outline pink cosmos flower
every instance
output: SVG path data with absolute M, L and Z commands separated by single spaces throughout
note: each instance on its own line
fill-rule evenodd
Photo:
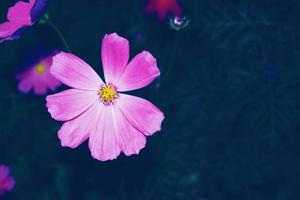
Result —
M 51 72 L 56 78 L 65 84 L 73 88 L 57 94 L 46 96 L 48 111 L 54 119 L 65 122 L 58 133 L 62 146 L 66 146 L 71 148 L 75 148 L 89 138 L 89 148 L 93 158 L 103 161 L 116 159 L 121 151 L 127 156 L 138 153 L 146 145 L 146 136 L 150 136 L 161 129 L 161 124 L 164 118 L 163 113 L 151 103 L 141 98 L 121 93 L 122 92 L 134 90 L 144 87 L 149 84 L 161 74 L 157 67 L 156 60 L 149 52 L 144 51 L 136 55 L 128 64 L 129 56 L 129 47 L 128 40 L 114 33 L 105 36 L 102 42 L 102 60 L 105 79 L 105 84 L 93 69 L 89 65 L 79 58 L 72 54 L 62 52 L 54 57 Z
M 46 7 L 47 1 L 48 0 L 29 0 L 29 2 L 22 1 L 18 1 L 15 5 L 9 8 L 7 16 L 7 21 L 1 24 L 0 25 L 0 42 L 2 42 L 6 40 L 11 40 L 19 38 L 25 27 L 32 26 L 44 12 Z
M 7 192 L 8 191 L 12 190 L 15 184 L 15 182 L 14 178 L 13 178 L 9 176 L 10 172 L 10 171 L 9 167 L 8 167 L 4 165 L 0 165 L 0 196 Z
M 52 60 L 53 56 L 51 55 L 45 58 L 41 59 L 41 60 L 23 71 L 17 75 L 17 79 L 19 80 L 18 88 L 21 92 L 26 93 L 27 93 L 33 88 L 35 94 L 38 95 L 42 95 L 47 93 L 48 89 L 52 90 L 52 91 L 56 89 L 57 87 L 61 85 L 61 84 L 62 83 L 52 76 L 50 72 L 50 68 L 52 64 Z
M 149 1 L 146 7 L 146 12 L 150 12 L 149 13 L 153 12 L 157 12 L 160 19 L 163 20 L 167 16 L 168 12 L 170 12 L 175 16 L 180 16 L 181 14 L 181 8 L 176 0 L 149 0 Z

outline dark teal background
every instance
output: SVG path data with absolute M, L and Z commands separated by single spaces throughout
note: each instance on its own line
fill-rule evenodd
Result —
M 46 49 L 65 49 L 54 31 L 48 25 L 37 25 L 31 28 L 18 40 L 0 44 L 0 162 L 9 165 L 16 180 L 16 188 L 2 199 L 12 200 L 155 200 L 300 200 L 300 62 L 299 52 L 300 42 L 300 2 L 295 0 L 213 0 L 186 0 L 181 2 L 184 13 L 191 21 L 191 25 L 182 31 L 177 32 L 169 29 L 166 21 L 160 22 L 155 15 L 144 14 L 145 0 L 90 0 L 86 1 L 72 0 L 49 0 L 48 11 L 51 19 L 63 32 L 74 54 L 87 61 L 103 78 L 100 55 L 100 44 L 105 33 L 116 32 L 130 40 L 131 50 L 131 57 L 145 49 L 151 51 L 158 61 L 162 76 L 149 86 L 133 93 L 153 102 L 165 113 L 166 118 L 162 127 L 162 131 L 148 138 L 146 147 L 138 156 L 126 157 L 122 155 L 116 161 L 102 162 L 92 159 L 86 142 L 74 150 L 62 148 L 56 134 L 61 124 L 52 120 L 45 107 L 45 98 L 18 92 L 15 74 L 27 61 L 27 56 L 42 46 Z M 0 0 L 0 20 L 4 21 L 7 8 L 16 1 Z

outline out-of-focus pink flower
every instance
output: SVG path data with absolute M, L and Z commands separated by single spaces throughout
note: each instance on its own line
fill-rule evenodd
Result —
M 50 68 L 52 64 L 52 60 L 53 56 L 51 55 L 40 60 L 17 75 L 17 79 L 19 80 L 18 88 L 21 92 L 26 93 L 27 93 L 33 88 L 34 93 L 37 95 L 42 95 L 47 93 L 48 89 L 52 90 L 52 91 L 56 89 L 57 87 L 61 85 L 61 84 L 62 83 L 52 76 L 50 72 Z
M 13 188 L 15 184 L 15 182 L 14 178 L 10 177 L 10 171 L 9 167 L 8 167 L 4 165 L 0 165 L 0 196 L 7 192 L 7 191 L 11 191 Z
M 56 94 L 47 96 L 47 103 L 48 111 L 54 119 L 65 122 L 58 133 L 62 146 L 66 146 L 75 148 L 89 138 L 89 146 L 91 153 L 94 158 L 102 161 L 111 160 L 117 158 L 121 151 L 127 156 L 138 153 L 146 145 L 146 136 L 150 136 L 161 129 L 161 124 L 164 118 L 163 113 L 151 103 L 141 98 L 120 93 L 121 92 L 134 90 L 145 87 L 161 74 L 157 66 L 156 60 L 149 52 L 144 51 L 137 55 L 128 63 L 129 57 L 129 45 L 128 40 L 114 33 L 105 36 L 102 42 L 102 60 L 105 79 L 105 84 L 93 69 L 86 63 L 78 57 L 72 54 L 62 52 L 56 55 L 53 59 L 53 64 L 51 68 L 51 72 L 56 78 L 72 88 Z
M 165 18 L 170 11 L 174 16 L 180 16 L 181 14 L 181 8 L 176 0 L 149 0 L 145 10 L 148 12 L 152 13 L 153 12 L 157 12 L 158 15 L 161 20 L 165 19 Z
M 9 8 L 7 15 L 7 21 L 1 24 L 0 25 L 0 42 L 2 42 L 6 40 L 11 40 L 19 38 L 21 34 L 26 27 L 31 26 L 36 23 L 38 19 L 44 12 L 47 4 L 47 0 L 29 0 L 29 2 L 22 1 L 18 1 L 15 5 Z

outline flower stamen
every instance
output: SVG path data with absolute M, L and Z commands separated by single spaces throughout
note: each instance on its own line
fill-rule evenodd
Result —
M 115 87 L 113 85 L 107 84 L 109 85 L 103 85 L 100 90 L 98 94 L 101 100 L 105 105 L 109 104 L 114 103 L 115 100 L 118 96 L 118 94 Z

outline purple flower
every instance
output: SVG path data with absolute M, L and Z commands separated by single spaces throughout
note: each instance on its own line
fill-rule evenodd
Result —
M 19 1 L 13 6 L 8 9 L 7 17 L 7 21 L 1 24 L 0 25 L 0 43 L 7 40 L 11 40 L 18 39 L 23 32 L 26 28 L 35 24 L 39 18 L 44 12 L 46 7 L 47 1 L 48 0 L 29 0 L 29 2 L 21 1 Z
M 52 64 L 52 60 L 53 56 L 58 52 L 55 51 L 50 53 L 39 52 L 31 63 L 24 70 L 17 74 L 17 80 L 19 81 L 18 86 L 19 91 L 23 93 L 28 93 L 32 88 L 33 90 L 35 95 L 43 95 L 47 93 L 48 89 L 54 91 L 57 87 L 61 85 L 61 82 L 59 81 L 50 74 L 50 68 Z
M 11 191 L 13 188 L 15 184 L 15 182 L 14 178 L 13 178 L 9 176 L 10 172 L 10 168 L 4 165 L 0 165 L 0 196 L 1 196 L 7 192 L 7 191 Z

